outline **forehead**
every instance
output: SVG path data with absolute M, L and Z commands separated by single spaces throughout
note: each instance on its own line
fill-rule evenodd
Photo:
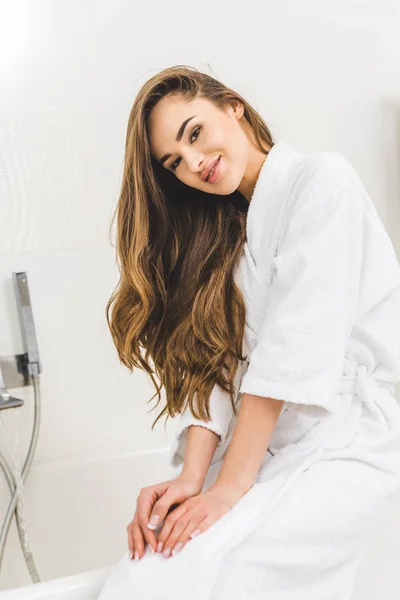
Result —
M 149 116 L 148 121 L 149 140 L 152 152 L 158 159 L 163 153 L 171 152 L 176 143 L 176 136 L 183 121 L 192 116 L 196 115 L 195 119 L 189 122 L 188 127 L 194 124 L 196 118 L 202 118 L 209 115 L 218 109 L 209 101 L 203 98 L 198 98 L 188 101 L 180 97 L 168 97 L 161 100 L 152 110 Z

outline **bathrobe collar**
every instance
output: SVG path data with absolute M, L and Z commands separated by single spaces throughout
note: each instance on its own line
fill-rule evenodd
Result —
M 283 139 L 274 144 L 264 161 L 260 170 L 250 202 L 247 214 L 246 227 L 247 244 L 253 258 L 256 263 L 260 248 L 260 244 L 265 237 L 270 238 L 272 245 L 277 236 L 278 229 L 281 224 L 279 218 L 282 202 L 291 186 L 297 165 L 299 164 L 301 155 L 290 147 Z

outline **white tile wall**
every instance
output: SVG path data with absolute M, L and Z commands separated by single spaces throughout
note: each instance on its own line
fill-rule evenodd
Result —
M 22 353 L 11 275 L 13 271 L 27 270 L 43 369 L 41 384 L 43 398 L 40 436 L 32 474 L 28 481 L 32 536 L 41 571 L 46 578 L 98 567 L 117 555 L 123 539 L 115 532 L 128 513 L 123 483 L 128 467 L 92 471 L 80 480 L 78 464 L 123 454 L 134 458 L 149 450 L 149 479 L 155 478 L 160 467 L 156 453 L 166 447 L 169 439 L 160 422 L 153 433 L 149 429 L 158 411 L 146 414 L 150 407 L 145 401 L 154 393 L 149 381 L 140 373 L 129 374 L 119 363 L 105 321 L 104 308 L 117 280 L 114 252 L 108 238 L 108 228 L 120 186 L 127 119 L 136 91 L 147 78 L 167 65 L 187 63 L 214 74 L 242 93 L 263 115 L 277 139 L 283 138 L 300 150 L 332 149 L 343 153 L 358 170 L 396 246 L 400 248 L 399 148 L 398 127 L 400 88 L 400 7 L 397 0 L 286 0 L 278 3 L 267 0 L 249 0 L 245 10 L 234 11 L 230 1 L 189 9 L 184 1 L 143 3 L 103 0 L 76 2 L 10 0 L 2 3 L 0 25 L 0 71 L 3 83 L 0 98 L 0 355 Z M 371 554 L 361 584 L 362 599 L 393 598 L 400 588 L 395 565 L 400 556 L 397 536 L 392 536 L 391 541 Z M 97 487 L 107 499 L 101 518 L 113 551 L 106 550 L 98 521 L 89 512 L 81 550 L 75 551 L 74 525 L 79 523 L 79 509 Z M 23 410 L 6 416 L 10 432 L 19 434 L 18 452 L 24 457 L 32 425 L 33 399 L 31 387 L 14 391 L 27 400 Z M 4 577 L 2 573 L 0 587 L 28 582 L 18 549 L 15 529 L 11 530 Z M 62 520 L 62 541 L 58 535 L 54 506 L 69 489 L 74 489 L 74 504 L 68 506 L 69 521 Z M 122 518 L 112 491 L 116 485 L 125 512 Z M 35 510 L 44 490 L 50 490 L 42 512 Z M 135 487 L 143 474 L 137 464 L 131 471 Z M 392 568 L 389 576 L 377 575 L 375 592 L 370 580 L 376 569 L 381 574 Z M 393 515 L 393 530 L 400 532 L 397 516 Z M 48 477 L 38 470 L 48 465 Z

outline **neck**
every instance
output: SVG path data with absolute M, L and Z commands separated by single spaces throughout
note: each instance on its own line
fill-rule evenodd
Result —
M 253 148 L 249 150 L 249 155 L 245 173 L 237 190 L 246 198 L 246 200 L 250 203 L 260 172 L 265 160 L 267 160 L 268 155 L 262 152 L 258 149 Z

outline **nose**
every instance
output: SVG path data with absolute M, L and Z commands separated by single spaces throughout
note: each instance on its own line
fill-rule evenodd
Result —
M 189 170 L 194 173 L 201 172 L 205 166 L 204 161 L 204 155 L 198 152 L 189 150 L 189 151 L 186 157 L 186 160 Z

